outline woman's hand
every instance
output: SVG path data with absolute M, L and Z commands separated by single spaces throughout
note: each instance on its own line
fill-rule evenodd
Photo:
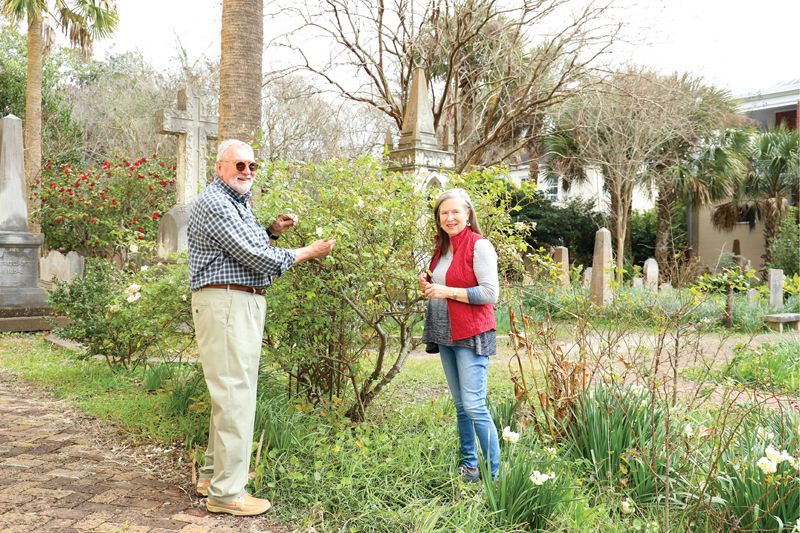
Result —
M 422 290 L 427 298 L 434 298 L 445 299 L 449 297 L 452 293 L 452 289 L 449 288 L 443 285 L 432 283 L 428 283 L 426 287 Z
M 418 282 L 420 290 L 424 293 L 426 289 L 430 284 L 425 273 L 421 273 L 418 277 Z

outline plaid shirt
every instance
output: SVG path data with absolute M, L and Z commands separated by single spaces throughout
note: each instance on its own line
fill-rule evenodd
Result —
M 191 208 L 188 227 L 188 252 L 190 272 L 190 289 L 195 290 L 210 284 L 238 284 L 259 288 L 270 286 L 274 277 L 281 275 L 292 266 L 296 257 L 295 251 L 273 247 L 265 230 L 257 221 L 247 203 L 252 193 L 240 195 L 217 177 L 202 193 Z

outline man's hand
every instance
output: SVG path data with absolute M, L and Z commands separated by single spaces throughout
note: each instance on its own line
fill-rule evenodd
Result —
M 308 260 L 318 258 L 323 258 L 330 254 L 336 242 L 332 237 L 328 239 L 317 240 L 308 246 L 296 249 L 296 254 L 295 264 L 301 263 Z
M 298 224 L 298 217 L 294 214 L 280 214 L 269 227 L 270 233 L 276 237 L 280 236 L 285 230 Z

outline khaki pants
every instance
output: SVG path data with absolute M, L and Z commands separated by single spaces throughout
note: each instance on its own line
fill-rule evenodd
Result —
M 211 400 L 211 418 L 204 466 L 200 469 L 200 479 L 212 479 L 207 493 L 217 501 L 228 502 L 242 494 L 248 479 L 256 404 L 257 381 L 266 308 L 264 296 L 228 289 L 202 289 L 192 294 L 192 309 L 199 355 Z

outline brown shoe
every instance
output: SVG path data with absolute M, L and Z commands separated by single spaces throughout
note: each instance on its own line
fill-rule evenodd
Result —
M 271 503 L 266 499 L 255 498 L 246 493 L 231 502 L 223 503 L 209 497 L 206 504 L 208 512 L 215 513 L 225 513 L 237 516 L 251 516 L 261 514 L 265 512 L 271 508 Z
M 208 489 L 210 485 L 210 479 L 201 479 L 197 481 L 196 488 L 196 494 L 204 496 L 208 496 Z

